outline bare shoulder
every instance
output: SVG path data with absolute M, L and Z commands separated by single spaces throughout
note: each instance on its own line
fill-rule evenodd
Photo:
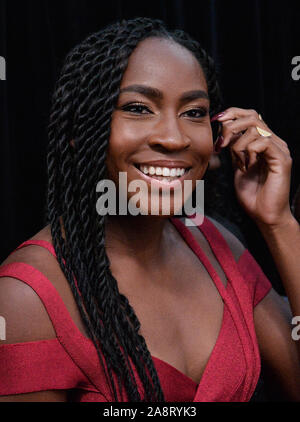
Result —
M 33 289 L 23 281 L 12 277 L 0 277 L 0 314 L 7 318 L 7 338 L 7 342 L 14 342 L 31 341 L 43 339 L 50 339 L 55 337 L 55 332 L 52 323 L 41 299 Z M 58 295 L 69 313 L 71 318 L 82 334 L 88 337 L 87 331 L 83 322 L 70 285 L 63 272 L 55 256 L 52 255 L 50 251 L 43 247 L 36 245 L 27 245 L 18 250 L 14 251 L 2 264 L 3 265 L 15 262 L 19 262 L 27 264 L 35 269 L 51 283 L 56 290 Z M 50 226 L 46 226 L 29 240 L 43 240 L 53 245 Z
M 245 251 L 245 247 L 236 236 L 221 224 L 217 221 L 211 217 L 206 216 L 206 219 L 210 220 L 213 224 L 218 230 L 224 238 L 228 245 L 236 261 L 238 261 L 240 257 L 243 253 Z M 190 226 L 189 229 L 197 240 L 200 242 L 202 238 L 202 235 L 198 228 L 194 226 Z
M 34 258 L 38 259 L 47 256 L 49 256 L 49 252 L 45 251 L 45 249 L 34 245 L 28 245 L 15 251 L 8 256 L 1 264 L 1 266 L 14 262 L 25 262 L 29 261 Z M 52 240 L 51 231 L 49 226 L 45 226 L 45 227 L 28 240 L 43 240 L 49 242 L 52 246 Z
M 52 339 L 56 337 L 55 331 L 42 301 L 35 291 L 27 284 L 17 278 L 1 276 L 0 279 L 0 315 L 4 318 L 5 322 L 6 333 L 5 340 L 1 340 L 1 344 L 17 343 L 47 339 Z M 12 263 L 17 262 L 33 265 L 37 263 L 43 263 L 43 265 L 52 265 L 49 262 L 49 252 L 39 247 L 31 246 L 27 246 L 12 253 L 0 266 Z M 48 228 L 36 234 L 37 238 L 49 241 Z
M 7 344 L 14 344 L 55 339 L 56 333 L 42 299 L 30 285 L 20 279 L 12 277 L 0 276 L 0 314 L 5 323 L 4 340 L 1 336 L 0 346 Z M 42 247 L 34 245 L 28 245 L 10 254 L 1 265 L 1 267 L 7 264 L 16 263 L 22 263 L 30 265 L 45 275 L 52 284 L 59 286 L 61 292 L 66 290 L 66 281 L 58 264 L 54 256 L 46 249 Z M 56 402 L 67 401 L 68 393 L 66 390 L 50 390 L 6 396 L 0 396 L 0 402 Z M 34 240 L 43 240 L 52 244 L 52 240 L 50 227 L 46 226 L 31 238 Z M 31 275 L 26 275 L 26 281 L 31 282 L 27 278 Z

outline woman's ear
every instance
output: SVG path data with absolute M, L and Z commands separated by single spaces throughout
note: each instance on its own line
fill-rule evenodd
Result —
M 74 149 L 75 145 L 74 140 L 73 139 L 70 141 L 70 144 Z

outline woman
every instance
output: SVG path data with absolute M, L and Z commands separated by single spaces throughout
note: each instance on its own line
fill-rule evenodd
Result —
M 291 400 L 300 400 L 299 344 L 291 338 L 291 311 L 275 292 L 251 256 L 236 238 L 220 225 L 206 218 L 201 226 L 187 228 L 181 218 L 168 218 L 175 213 L 175 192 L 171 196 L 171 215 L 143 215 L 99 215 L 96 210 L 98 181 L 108 179 L 119 185 L 119 173 L 126 173 L 128 183 L 136 180 L 163 186 L 177 186 L 190 179 L 194 185 L 205 173 L 213 148 L 210 118 L 220 111 L 219 92 L 212 61 L 198 44 L 180 31 L 169 32 L 160 21 L 139 18 L 113 25 L 87 38 L 68 55 L 54 94 L 49 134 L 48 170 L 49 174 L 48 225 L 6 259 L 1 269 L 0 312 L 6 319 L 7 337 L 0 347 L 1 359 L 0 393 L 2 401 L 246 401 L 252 397 L 260 372 L 260 351 L 272 385 L 277 385 L 279 393 Z M 288 201 L 291 161 L 286 144 L 273 133 L 254 111 L 231 108 L 213 118 L 223 124 L 217 148 L 229 146 L 238 159 L 235 181 L 238 198 L 260 228 L 268 243 L 283 279 L 294 315 L 300 315 L 300 287 L 298 281 L 300 233 L 298 225 L 291 214 Z M 140 202 L 148 206 L 153 197 L 144 192 Z M 269 132 L 268 137 L 260 136 L 256 126 Z M 247 164 L 242 151 L 247 151 L 250 156 Z M 127 202 L 134 196 L 127 191 Z

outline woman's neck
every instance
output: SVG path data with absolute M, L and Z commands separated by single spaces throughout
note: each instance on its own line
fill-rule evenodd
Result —
M 106 249 L 108 253 L 130 257 L 137 261 L 141 262 L 145 265 L 150 264 L 154 262 L 158 263 L 163 261 L 166 243 L 171 226 L 167 218 L 143 216 L 109 216 L 107 219 L 105 232 L 106 242 Z

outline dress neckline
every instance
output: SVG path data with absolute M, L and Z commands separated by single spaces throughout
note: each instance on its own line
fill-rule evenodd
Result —
M 190 230 L 185 225 L 179 218 L 170 218 L 169 220 L 173 225 L 204 266 L 210 276 L 218 291 L 223 302 L 223 308 L 222 319 L 220 329 L 214 346 L 206 363 L 200 379 L 198 383 L 175 367 L 169 363 L 151 354 L 151 358 L 172 370 L 188 382 L 192 384 L 198 390 L 204 384 L 206 375 L 209 367 L 212 365 L 215 358 L 218 354 L 218 347 L 222 339 L 224 331 L 227 312 L 226 313 L 227 297 L 228 277 L 227 280 L 227 286 L 225 287 L 218 274 L 205 254 Z M 72 326 L 72 331 L 76 339 L 84 342 L 88 349 L 88 354 L 83 349 L 83 354 L 87 360 L 94 360 L 93 354 L 97 354 L 93 341 L 81 332 L 71 317 L 66 307 L 66 313 L 68 316 L 68 324 Z M 19 248 L 28 244 L 36 244 L 47 248 L 52 255 L 56 258 L 56 254 L 53 246 L 49 241 L 37 240 L 32 239 L 25 242 L 18 247 Z M 92 377 L 96 386 L 99 381 L 95 372 Z M 221 261 L 212 249 L 215 256 L 224 272 L 225 272 Z M 201 230 L 201 226 L 197 226 L 207 240 L 206 232 Z M 207 218 L 205 217 L 202 225 L 205 226 L 207 222 Z M 93 349 L 95 353 L 91 353 Z
M 192 233 L 179 218 L 175 218 L 168 219 L 174 226 L 185 241 L 186 243 L 192 250 L 206 269 L 218 291 L 223 302 L 223 309 L 220 329 L 215 343 L 209 356 L 201 376 L 199 382 L 195 381 L 187 375 L 169 363 L 155 356 L 151 355 L 152 358 L 171 368 L 188 381 L 199 388 L 205 378 L 207 370 L 217 353 L 218 346 L 221 340 L 223 335 L 227 312 L 226 311 L 227 302 L 226 301 L 228 281 L 227 282 L 227 286 L 225 287 L 219 276 Z M 204 217 L 203 225 L 207 221 Z M 219 263 L 222 269 L 222 263 L 220 261 Z M 200 231 L 205 235 L 198 226 L 197 226 Z M 217 259 L 219 258 L 214 254 Z
M 151 354 L 151 358 L 172 370 L 196 388 L 198 389 L 205 382 L 205 378 L 209 367 L 213 364 L 213 361 L 218 354 L 218 348 L 223 336 L 227 314 L 227 290 L 228 282 L 226 288 L 207 257 L 203 251 L 195 238 L 182 221 L 176 218 L 168 219 L 174 226 L 185 241 L 186 243 L 193 251 L 204 266 L 209 274 L 219 293 L 223 302 L 223 308 L 221 324 L 217 338 L 214 346 L 207 361 L 199 382 L 195 381 L 187 375 L 166 361 Z M 92 340 L 83 335 L 76 326 L 81 335 L 90 347 L 94 347 Z M 218 260 L 223 270 L 222 263 Z M 206 220 L 204 219 L 204 225 Z M 215 255 L 217 259 L 219 258 Z M 205 233 L 203 233 L 204 237 Z
M 241 401 L 248 401 L 255 388 L 259 376 L 260 366 L 260 359 L 258 346 L 254 328 L 253 311 L 253 303 L 249 289 L 225 239 L 210 219 L 205 217 L 203 223 L 197 227 L 206 239 L 213 253 L 225 274 L 227 279 L 226 288 L 191 232 L 177 217 L 170 220 L 207 270 L 216 286 L 224 303 L 223 312 L 223 319 L 215 345 L 210 355 L 198 384 L 170 364 L 153 356 L 153 360 L 158 366 L 158 376 L 162 376 L 163 382 L 168 383 L 163 374 L 168 374 L 172 382 L 175 377 L 175 384 L 181 385 L 189 391 L 196 391 L 193 402 L 204 401 L 229 401 L 237 399 Z M 32 287 L 40 297 L 44 304 L 54 326 L 57 337 L 51 341 L 59 341 L 67 353 L 93 386 L 110 397 L 112 393 L 108 383 L 104 383 L 105 369 L 103 365 L 99 365 L 99 358 L 94 342 L 83 334 L 72 319 L 70 314 L 60 295 L 52 283 L 44 276 L 42 272 L 27 264 L 19 262 L 14 262 L 1 267 L 5 275 L 18 278 Z M 56 258 L 55 250 L 52 244 L 44 240 L 30 239 L 19 245 L 16 249 L 29 245 L 38 245 L 47 249 Z M 142 387 L 137 376 L 138 388 Z M 134 365 L 133 369 L 136 374 Z

